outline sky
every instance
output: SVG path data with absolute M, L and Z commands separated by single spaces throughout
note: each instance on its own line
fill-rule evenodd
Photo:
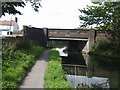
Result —
M 24 8 L 18 7 L 17 9 L 21 11 L 24 14 L 22 15 L 18 15 L 18 14 L 14 16 L 15 15 L 10 15 L 6 14 L 6 16 L 2 16 L 1 19 L 2 20 L 9 20 L 13 19 L 14 21 L 14 17 L 18 17 L 18 23 L 21 30 L 23 27 L 23 25 L 27 25 L 27 26 L 31 25 L 33 27 L 44 28 L 42 27 L 53 28 L 70 28 L 68 29 L 78 28 L 80 24 L 80 22 L 79 17 L 80 13 L 78 9 L 81 9 L 86 7 L 86 5 L 92 5 L 91 0 L 42 0 L 41 3 L 42 7 L 39 8 L 39 13 L 34 11 L 30 4 L 31 3 L 27 3 L 27 4 Z

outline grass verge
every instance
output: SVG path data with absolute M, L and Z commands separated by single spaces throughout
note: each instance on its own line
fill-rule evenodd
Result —
M 44 87 L 47 88 L 57 88 L 55 89 L 64 88 L 64 89 L 67 88 L 65 89 L 69 88 L 69 89 L 73 87 L 66 81 L 65 77 L 61 64 L 61 59 L 57 51 L 53 50 L 50 51 L 50 56 L 47 69 L 45 75 L 45 79 L 44 77 L 45 82 Z
M 26 75 L 28 71 L 32 67 L 39 55 L 41 55 L 44 50 L 45 49 L 38 44 L 34 42 L 22 41 L 19 42 L 15 44 L 16 43 L 11 43 L 11 46 L 8 42 L 3 44 L 6 46 L 3 46 L 4 48 L 2 55 L 3 56 L 2 59 L 3 59 L 2 62 L 2 90 L 18 88 L 21 82 Z M 28 44 L 29 45 L 29 49 L 27 46 L 24 46 Z M 14 47 L 11 47 L 12 46 Z

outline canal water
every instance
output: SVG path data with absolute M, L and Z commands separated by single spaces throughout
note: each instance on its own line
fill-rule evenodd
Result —
M 63 48 L 56 48 L 57 51 L 59 51 L 59 53 L 62 58 L 62 67 L 66 76 L 67 81 L 74 87 L 77 88 L 104 88 L 106 90 L 110 89 L 108 88 L 113 88 L 117 89 L 119 88 L 120 90 L 120 82 L 119 84 L 120 79 L 119 72 L 120 74 L 119 64 L 120 66 L 119 60 L 115 60 L 102 57 L 95 56 L 91 56 L 87 54 L 84 54 L 76 52 L 72 53 L 71 51 L 69 54 L 62 52 L 67 48 L 65 47 Z

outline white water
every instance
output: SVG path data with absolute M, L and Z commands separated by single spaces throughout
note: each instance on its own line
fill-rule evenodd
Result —
M 67 57 L 68 55 L 69 54 L 62 52 L 67 48 L 65 47 L 61 48 L 56 48 L 57 52 L 58 51 L 60 56 L 64 56 Z

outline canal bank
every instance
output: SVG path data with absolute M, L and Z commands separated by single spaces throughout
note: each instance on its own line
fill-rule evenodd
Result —
M 52 88 L 50 89 L 54 88 L 58 89 L 57 88 L 59 89 L 62 88 L 63 89 L 67 88 L 71 89 L 72 87 L 66 80 L 66 78 L 64 72 L 62 68 L 61 62 L 61 58 L 56 50 L 51 50 L 50 53 L 49 61 L 48 64 L 47 69 L 45 73 L 45 78 L 44 79 L 45 85 L 44 83 L 44 88 Z
M 120 48 L 119 50 L 120 46 L 120 45 L 116 45 L 112 42 L 110 41 L 106 41 L 104 42 L 96 42 L 92 47 L 89 53 L 91 55 L 95 56 L 99 56 L 107 58 L 116 59 L 120 59 Z

